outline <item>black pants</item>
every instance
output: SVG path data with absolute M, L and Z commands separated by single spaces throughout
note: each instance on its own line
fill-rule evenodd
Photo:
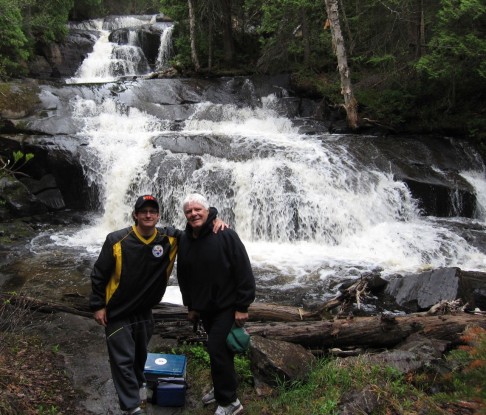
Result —
M 140 404 L 139 389 L 145 381 L 144 368 L 147 356 L 147 346 L 153 333 L 154 323 L 151 309 L 122 319 L 111 322 L 109 321 L 105 331 L 112 377 L 119 400 L 120 408 L 124 411 L 138 407 Z
M 226 346 L 226 338 L 234 322 L 234 309 L 228 309 L 212 313 L 201 313 L 200 315 L 205 330 L 208 335 L 208 351 L 210 358 L 212 379 L 214 388 L 215 398 L 219 405 L 225 406 L 235 401 L 237 397 L 236 393 L 237 385 L 237 378 L 234 365 L 234 353 Z

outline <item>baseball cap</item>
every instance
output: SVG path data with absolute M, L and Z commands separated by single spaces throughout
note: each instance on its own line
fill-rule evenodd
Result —
M 155 197 L 151 195 L 144 195 L 137 198 L 134 209 L 137 213 L 145 204 L 150 203 L 156 206 L 156 207 L 159 212 L 159 204 Z

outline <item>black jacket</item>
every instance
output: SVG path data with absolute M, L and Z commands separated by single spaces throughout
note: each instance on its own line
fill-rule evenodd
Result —
M 92 291 L 90 298 L 90 307 L 93 312 L 106 306 L 108 319 L 113 319 L 125 317 L 133 313 L 144 311 L 151 308 L 160 302 L 165 291 L 174 263 L 178 247 L 177 238 L 182 232 L 170 227 L 156 228 L 156 233 L 151 237 L 146 239 L 138 233 L 134 225 L 108 234 L 98 258 L 91 273 Z
M 214 217 L 211 211 L 208 218 L 200 233 L 199 237 L 195 239 L 192 235 L 192 229 L 189 224 L 180 238 L 177 265 L 177 276 L 184 303 L 191 310 L 202 312 L 208 312 L 222 310 L 231 307 L 238 311 L 247 312 L 249 305 L 255 300 L 255 282 L 249 259 L 245 247 L 234 230 L 226 229 L 215 234 L 212 231 L 212 224 Z

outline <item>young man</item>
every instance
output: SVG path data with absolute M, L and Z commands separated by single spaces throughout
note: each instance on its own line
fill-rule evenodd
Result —
M 154 326 L 152 308 L 160 302 L 164 294 L 174 263 L 178 249 L 177 237 L 182 232 L 171 227 L 157 228 L 156 226 L 160 218 L 159 202 L 151 195 L 143 195 L 136 200 L 133 213 L 135 225 L 108 234 L 91 274 L 92 292 L 90 299 L 90 307 L 94 314 L 94 319 L 105 328 L 106 337 L 112 377 L 118 396 L 121 409 L 129 414 L 146 414 L 140 407 L 139 389 L 145 381 L 144 368 L 147 356 L 147 346 L 152 335 Z M 215 232 L 221 225 L 221 221 L 214 226 Z
M 188 308 L 188 319 L 196 323 L 200 318 L 208 335 L 208 351 L 210 356 L 211 372 L 214 389 L 203 397 L 203 403 L 208 404 L 217 401 L 218 406 L 214 415 L 237 415 L 244 409 L 236 395 L 237 381 L 234 363 L 234 353 L 226 346 L 226 339 L 233 325 L 243 326 L 248 318 L 248 308 L 255 298 L 255 282 L 248 256 L 244 246 L 236 233 L 231 229 L 215 234 L 211 232 L 211 225 L 215 214 L 210 210 L 208 201 L 200 194 L 191 194 L 183 201 L 183 210 L 187 220 L 186 230 L 180 238 L 177 271 L 177 276 L 184 303 Z

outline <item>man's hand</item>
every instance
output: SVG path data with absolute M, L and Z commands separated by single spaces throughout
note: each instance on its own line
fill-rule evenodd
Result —
M 104 327 L 108 326 L 107 325 L 107 319 L 106 312 L 106 308 L 102 308 L 102 309 L 96 311 L 93 315 L 96 322 Z
M 222 231 L 227 228 L 229 228 L 229 225 L 227 224 L 219 218 L 217 218 L 213 220 L 213 233 L 217 233 L 221 230 Z
M 235 324 L 239 327 L 243 327 L 246 321 L 248 320 L 249 316 L 248 312 L 245 313 L 237 311 L 235 313 Z
M 198 312 L 193 310 L 192 310 L 188 312 L 187 319 L 193 323 L 197 323 L 198 322 L 200 317 Z

